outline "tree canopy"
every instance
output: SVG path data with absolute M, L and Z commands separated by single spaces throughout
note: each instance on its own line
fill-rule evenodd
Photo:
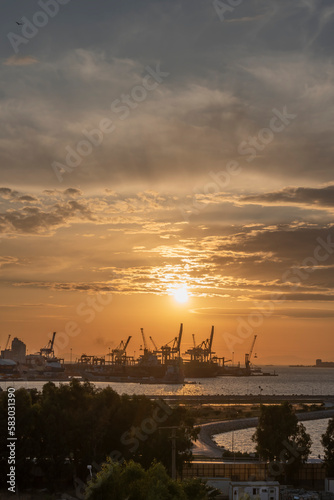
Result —
M 198 432 L 193 426 L 193 422 L 186 409 L 179 407 L 173 409 L 161 400 L 153 401 L 144 396 L 135 396 L 119 395 L 109 387 L 99 391 L 91 383 L 81 383 L 74 380 L 69 384 L 62 384 L 58 386 L 51 382 L 45 384 L 42 391 L 21 389 L 16 390 L 17 479 L 20 487 L 42 487 L 46 485 L 53 490 L 62 487 L 77 478 L 84 482 L 88 474 L 87 465 L 91 463 L 96 471 L 109 455 L 114 460 L 122 461 L 132 459 L 148 468 L 155 459 L 163 463 L 169 471 L 171 464 L 171 449 L 170 430 L 159 428 L 166 426 L 177 426 L 177 466 L 180 471 L 184 461 L 191 458 L 191 445 Z M 0 429 L 4 429 L 0 436 L 0 471 L 5 478 L 7 457 L 6 441 L 7 415 L 7 395 L 4 391 L 0 396 Z
M 311 441 L 310 437 L 306 432 L 304 425 L 298 422 L 297 416 L 294 412 L 291 404 L 286 402 L 280 405 L 261 406 L 261 411 L 257 428 L 252 438 L 256 445 L 256 450 L 260 457 L 275 464 L 284 464 L 285 473 L 291 473 L 307 460 L 310 453 L 311 445 Z M 271 467 L 272 475 L 279 475 L 274 471 L 281 471 L 281 468 Z
M 169 477 L 165 468 L 161 463 L 154 463 L 146 470 L 139 464 L 132 461 L 121 464 L 118 462 L 114 463 L 110 459 L 103 465 L 102 469 L 89 484 L 86 490 L 85 496 L 85 500 L 208 500 L 218 494 L 218 490 L 213 491 L 210 496 L 208 487 L 198 479 L 189 480 L 184 482 L 175 481 Z
M 327 475 L 330 477 L 334 477 L 334 418 L 329 420 L 328 425 L 326 431 L 321 438 L 321 442 L 325 450 L 324 461 L 326 468 Z

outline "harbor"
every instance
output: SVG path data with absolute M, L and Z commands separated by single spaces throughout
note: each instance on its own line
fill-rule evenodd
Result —
M 209 337 L 197 344 L 193 333 L 193 346 L 182 353 L 183 324 L 181 322 L 178 334 L 165 344 L 159 347 L 150 335 L 151 346 L 147 341 L 143 328 L 140 329 L 142 341 L 140 349 L 142 353 L 139 357 L 129 356 L 127 350 L 133 336 L 129 336 L 106 354 L 99 356 L 84 353 L 74 361 L 67 362 L 63 359 L 55 355 L 55 342 L 57 333 L 53 332 L 52 336 L 47 345 L 34 354 L 27 354 L 26 344 L 16 336 L 12 341 L 9 349 L 10 334 L 8 337 L 5 349 L 1 351 L 0 364 L 0 374 L 2 379 L 13 380 L 34 380 L 38 381 L 57 380 L 69 380 L 74 377 L 94 382 L 107 382 L 153 384 L 184 384 L 187 378 L 246 377 L 264 377 L 277 376 L 275 372 L 264 371 L 253 364 L 252 357 L 257 336 L 253 337 L 249 352 L 245 353 L 244 364 L 234 364 L 233 360 L 225 357 L 219 357 L 213 349 L 214 333 L 214 326 L 212 326 Z

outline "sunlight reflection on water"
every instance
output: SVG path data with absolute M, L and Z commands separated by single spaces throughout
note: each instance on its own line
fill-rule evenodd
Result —
M 278 377 L 221 377 L 206 379 L 187 379 L 190 381 L 195 381 L 197 384 L 175 385 L 151 384 L 104 382 L 96 382 L 95 385 L 100 388 L 110 386 L 120 394 L 173 395 L 199 395 L 203 394 L 207 395 L 211 394 L 238 395 L 247 394 L 259 395 L 260 392 L 259 385 L 261 385 L 263 395 L 268 394 L 279 395 L 283 394 L 288 395 L 296 394 L 319 395 L 334 395 L 334 369 L 330 368 L 303 368 L 285 367 L 264 367 L 264 371 L 276 372 Z M 41 389 L 46 382 L 19 381 L 17 382 L 0 382 L 0 386 L 4 389 L 11 386 L 28 388 L 33 387 Z

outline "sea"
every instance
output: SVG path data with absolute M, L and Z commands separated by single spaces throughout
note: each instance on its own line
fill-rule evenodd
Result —
M 251 438 L 255 431 L 255 427 L 221 434 L 213 436 L 214 441 L 220 446 L 231 451 L 238 451 L 251 453 L 255 452 L 255 445 Z M 308 460 L 315 460 L 319 458 L 323 459 L 324 451 L 320 440 L 322 434 L 325 432 L 328 425 L 329 419 L 322 419 L 320 420 L 315 420 L 302 422 L 306 429 L 306 431 L 310 436 L 312 441 L 311 452 Z
M 312 395 L 316 396 L 325 395 L 334 395 L 334 368 L 297 367 L 279 366 L 262 366 L 263 372 L 274 373 L 278 376 L 223 377 L 200 379 L 186 379 L 187 384 L 181 385 L 132 383 L 106 382 L 94 382 L 95 386 L 99 388 L 110 386 L 119 394 L 127 394 L 159 395 L 163 396 L 170 395 L 259 395 Z M 30 388 L 35 387 L 40 390 L 46 382 L 26 381 L 0 381 L 0 387 L 5 390 L 9 387 L 21 387 Z M 54 382 L 58 385 L 65 382 Z
M 119 394 L 161 395 L 162 397 L 168 395 L 250 395 L 312 395 L 316 396 L 327 395 L 334 395 L 334 368 L 299 367 L 277 366 L 262 366 L 263 372 L 269 372 L 278 375 L 270 377 L 264 376 L 240 377 L 222 377 L 202 379 L 186 379 L 186 385 L 151 384 L 104 382 L 93 382 L 97 388 L 111 387 Z M 254 429 L 245 429 L 214 436 L 215 440 L 219 445 L 231 450 L 249 452 L 254 452 L 254 444 L 251 439 Z M 323 458 L 323 450 L 319 437 L 325 432 L 329 419 L 322 419 L 304 422 L 307 431 L 310 435 L 313 443 L 310 459 L 317 459 L 319 455 Z M 36 388 L 40 391 L 46 382 L 26 381 L 1 381 L 0 386 L 4 391 L 9 387 L 15 387 Z M 65 382 L 55 382 L 56 386 Z

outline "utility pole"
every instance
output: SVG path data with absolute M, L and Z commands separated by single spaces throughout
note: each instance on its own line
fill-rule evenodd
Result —
M 176 438 L 177 440 L 176 432 L 177 426 L 171 426 L 169 427 L 159 427 L 159 429 L 171 429 L 172 431 L 170 438 L 172 442 L 172 467 L 171 476 L 173 480 L 176 480 Z
M 232 430 L 232 449 L 233 457 L 233 461 L 235 464 L 235 459 L 234 444 L 234 430 Z
M 172 437 L 171 435 L 172 443 L 172 479 L 175 480 L 176 480 L 176 428 L 173 428 L 172 431 Z

